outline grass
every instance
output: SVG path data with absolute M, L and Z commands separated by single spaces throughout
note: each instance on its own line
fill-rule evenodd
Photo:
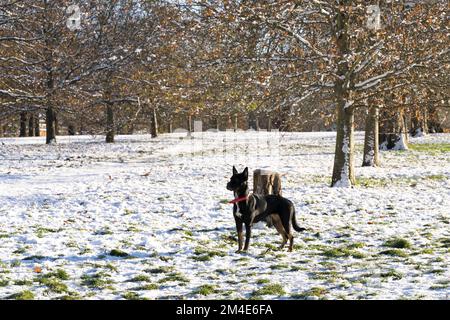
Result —
M 265 284 L 270 283 L 270 280 L 268 279 L 259 279 L 255 282 L 258 284 Z
M 118 249 L 114 249 L 109 252 L 110 257 L 111 256 L 118 257 L 128 257 L 131 256 L 127 253 Z
M 393 248 L 403 249 L 407 249 L 411 248 L 411 244 L 408 240 L 401 238 L 392 238 L 394 239 L 387 240 L 383 245 L 383 246 Z
M 256 290 L 251 293 L 251 297 L 254 298 L 258 298 L 262 296 L 268 295 L 279 296 L 285 295 L 286 293 L 283 287 L 279 284 L 267 284 L 261 288 Z
M 208 261 L 212 259 L 213 257 L 217 256 L 222 257 L 226 256 L 226 253 L 221 251 L 215 250 L 209 250 L 202 248 L 198 248 L 200 247 L 196 248 L 194 252 L 194 256 L 191 258 L 194 259 L 196 261 Z
M 407 257 L 408 255 L 409 254 L 399 249 L 387 249 L 389 250 L 382 251 L 378 254 L 383 255 L 388 255 L 402 257 Z
M 147 282 L 151 281 L 149 276 L 144 275 L 139 275 L 137 276 L 132 278 L 126 281 L 129 282 Z
M 303 297 L 304 298 L 312 296 L 319 297 L 321 297 L 327 293 L 328 291 L 327 289 L 320 287 L 313 287 L 297 296 L 299 298 Z
M 140 291 L 144 291 L 155 290 L 159 289 L 159 286 L 156 284 L 150 283 L 152 284 L 147 284 L 133 288 L 132 290 Z
M 25 290 L 11 295 L 6 297 L 6 299 L 15 300 L 34 300 L 35 296 L 34 295 L 31 291 L 27 290 Z
M 165 277 L 159 281 L 160 283 L 171 282 L 178 282 L 185 283 L 189 282 L 189 278 L 188 280 L 183 274 L 177 272 L 173 272 Z
M 33 284 L 34 283 L 30 280 L 24 279 L 22 280 L 16 280 L 14 281 L 14 285 L 21 286 L 29 286 Z
M 206 285 L 202 285 L 196 289 L 196 290 L 192 293 L 206 296 L 208 295 L 216 293 L 217 291 L 215 287 L 215 286 L 207 284 Z
M 123 294 L 122 293 L 122 297 L 127 300 L 142 300 L 142 299 L 138 293 L 130 291 L 131 292 L 127 292 Z
M 9 285 L 9 280 L 5 279 L 0 279 L 0 287 L 5 287 Z
M 410 150 L 419 151 L 417 152 L 437 153 L 450 152 L 450 143 L 425 143 L 423 144 L 409 144 L 408 146 Z
M 379 275 L 383 278 L 393 278 L 395 280 L 399 280 L 403 278 L 403 274 L 402 273 L 395 270 L 389 270 L 388 272 L 382 273 Z
M 342 247 L 338 248 L 326 249 L 327 250 L 323 251 L 323 255 L 330 258 L 351 257 L 358 259 L 364 258 L 367 256 L 366 255 L 358 251 L 350 249 L 346 247 Z
M 171 266 L 160 266 L 160 267 L 148 269 L 145 269 L 144 272 L 154 274 L 167 273 L 172 271 L 173 269 L 173 267 Z
M 85 274 L 81 277 L 82 281 L 81 284 L 90 288 L 99 289 L 103 289 L 105 288 L 113 282 L 112 280 L 108 279 L 109 275 L 105 273 L 101 272 L 90 275 L 86 274 Z
M 62 281 L 69 280 L 70 278 L 66 271 L 62 269 L 56 269 L 58 270 L 45 274 L 41 275 L 35 280 L 39 283 L 47 287 L 49 291 L 57 293 L 66 293 L 69 291 L 67 285 L 62 282 Z

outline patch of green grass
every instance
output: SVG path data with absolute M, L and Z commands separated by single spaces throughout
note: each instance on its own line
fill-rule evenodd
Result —
M 9 285 L 9 280 L 5 279 L 0 279 L 0 287 L 5 287 Z
M 411 244 L 408 240 L 401 238 L 392 238 L 394 239 L 387 240 L 383 245 L 383 246 L 393 248 L 403 249 L 407 249 L 411 248 Z
M 208 261 L 212 259 L 213 257 L 217 256 L 222 257 L 226 256 L 226 253 L 221 251 L 215 250 L 208 250 L 203 248 L 199 248 L 199 247 L 195 249 L 194 254 L 195 256 L 191 257 L 196 261 Z
M 450 248 L 450 238 L 442 238 L 438 240 L 442 245 L 442 247 L 449 248 Z
M 355 242 L 357 243 L 353 243 L 349 245 L 347 245 L 348 250 L 349 249 L 353 249 L 362 248 L 366 245 L 364 243 L 360 242 Z
M 100 289 L 104 289 L 105 288 L 113 282 L 112 280 L 108 279 L 109 275 L 105 273 L 101 272 L 90 275 L 88 274 L 83 274 L 81 278 L 82 280 L 81 284 L 90 288 Z
M 408 146 L 410 150 L 412 150 L 420 152 L 435 153 L 450 152 L 450 144 L 448 143 L 426 143 L 422 144 L 409 144 Z
M 122 293 L 122 297 L 127 300 L 142 300 L 142 299 L 138 293 L 130 291 L 131 292 L 127 292 L 123 294 Z
M 63 293 L 68 292 L 68 288 L 66 284 L 62 283 L 59 279 L 53 278 L 45 278 L 41 280 L 41 284 L 42 284 L 48 287 L 49 290 L 56 293 Z
M 127 253 L 118 249 L 114 249 L 109 252 L 110 257 L 111 256 L 120 257 L 128 257 L 131 256 Z
M 57 300 L 81 300 L 81 296 L 78 293 L 70 292 L 68 294 L 55 298 Z
M 382 251 L 378 254 L 383 255 L 388 255 L 402 257 L 407 257 L 408 255 L 409 254 L 399 249 L 390 249 L 388 250 Z
M 274 264 L 276 265 L 272 265 L 271 264 L 270 269 L 275 270 L 277 270 L 289 268 L 290 267 L 286 264 Z
M 313 296 L 320 297 L 326 294 L 328 291 L 327 289 L 320 287 L 313 287 L 304 293 L 308 296 Z
M 212 294 L 213 294 L 217 291 L 216 290 L 215 286 L 207 284 L 206 285 L 202 285 L 196 289 L 196 290 L 192 293 L 206 296 Z
M 177 272 L 173 272 L 160 280 L 159 282 L 161 283 L 170 282 L 178 282 L 185 283 L 189 282 L 189 278 L 188 280 L 183 274 Z
M 160 267 L 148 269 L 145 269 L 144 272 L 153 274 L 166 273 L 173 271 L 174 268 L 171 266 L 160 266 Z
M 25 290 L 11 295 L 6 297 L 6 299 L 21 300 L 34 300 L 34 295 L 31 291 L 27 290 Z
M 33 281 L 27 279 L 24 279 L 20 280 L 16 280 L 12 283 L 14 283 L 14 285 L 21 286 L 29 286 L 33 284 Z
M 393 278 L 395 280 L 399 280 L 403 278 L 403 274 L 402 273 L 395 270 L 390 270 L 390 271 L 383 273 L 382 273 L 379 275 L 383 278 Z
M 357 177 L 356 180 L 356 186 L 369 187 L 386 187 L 391 183 L 393 183 L 389 180 L 384 178 L 375 178 Z
M 10 265 L 12 266 L 10 267 L 17 267 L 21 265 L 21 261 L 19 260 L 13 260 Z
M 56 233 L 61 231 L 61 229 L 55 229 L 42 227 L 38 227 L 36 230 L 36 234 L 38 238 L 40 238 L 44 237 L 45 234 L 50 233 Z
M 344 247 L 340 247 L 338 248 L 334 248 L 323 251 L 323 255 L 330 258 L 348 257 L 352 257 L 357 259 L 361 259 L 366 257 L 366 255 L 358 251 L 349 249 Z
M 70 277 L 66 271 L 62 269 L 57 269 L 56 271 L 49 273 L 45 275 L 47 278 L 54 277 L 61 280 L 69 280 L 70 278 Z
M 110 263 L 109 263 L 105 265 L 104 268 L 109 270 L 111 271 L 118 272 L 118 268 Z
M 268 295 L 279 296 L 285 295 L 286 293 L 283 287 L 279 284 L 267 284 L 261 288 L 256 290 L 251 293 L 251 297 L 254 298 L 258 298 L 262 296 Z
M 65 280 L 69 280 L 70 278 L 66 271 L 62 269 L 57 269 L 56 271 L 50 272 L 46 274 L 40 275 L 35 281 L 47 287 L 51 291 L 57 293 L 64 293 L 68 292 L 68 286 L 61 281 Z
M 270 283 L 270 280 L 268 279 L 259 279 L 255 282 L 258 284 L 263 284 Z
M 132 289 L 132 290 L 141 291 L 151 290 L 155 290 L 159 289 L 159 286 L 156 284 L 150 283 L 152 284 L 147 284 L 133 288 Z
M 150 281 L 150 277 L 149 277 L 145 275 L 140 275 L 136 276 L 126 281 L 129 282 L 148 282 Z
M 131 210 L 127 208 L 124 209 L 124 214 L 122 215 L 130 215 L 136 213 L 134 210 Z

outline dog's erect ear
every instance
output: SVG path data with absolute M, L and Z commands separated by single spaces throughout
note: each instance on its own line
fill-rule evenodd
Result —
M 248 178 L 248 167 L 246 167 L 243 172 L 242 174 L 243 174 L 245 180 L 249 179 Z
M 235 166 L 233 166 L 233 175 L 237 175 L 238 173 L 237 168 L 236 170 Z

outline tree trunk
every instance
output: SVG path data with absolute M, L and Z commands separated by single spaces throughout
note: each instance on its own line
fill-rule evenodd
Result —
M 114 143 L 115 137 L 115 127 L 114 112 L 113 107 L 109 102 L 106 106 L 106 143 Z
M 266 195 L 270 194 L 281 195 L 281 179 L 280 174 L 275 172 L 259 169 L 254 170 L 253 177 L 253 192 L 257 194 Z
M 410 134 L 414 137 L 419 137 L 427 134 L 428 132 L 428 124 L 427 126 L 428 119 L 428 115 L 427 108 L 421 108 L 417 106 L 411 117 L 411 125 Z
M 364 151 L 362 167 L 370 166 L 372 167 L 380 165 L 379 154 L 379 125 L 378 121 L 379 117 L 379 110 L 378 106 L 373 106 L 369 108 L 368 113 L 366 117 L 365 134 Z
M 431 106 L 428 110 L 428 128 L 430 133 L 442 133 L 443 131 L 442 124 L 439 118 L 438 109 L 435 107 Z
M 260 195 L 267 195 L 272 194 L 282 196 L 281 185 L 281 178 L 279 173 L 269 171 L 260 169 L 258 169 L 253 171 L 253 193 Z M 274 226 L 270 215 L 266 218 L 267 226 L 269 227 Z
M 187 122 L 188 131 L 187 135 L 190 137 L 192 134 L 192 116 L 190 115 L 188 115 Z
M 74 124 L 73 125 L 72 123 L 68 125 L 68 135 L 73 136 L 76 134 L 76 130 Z
M 173 123 L 172 119 L 169 123 L 169 129 L 168 127 L 169 133 L 173 133 Z
M 48 106 L 46 110 L 46 144 L 51 144 L 56 142 L 56 116 L 54 111 L 52 107 Z
M 338 77 L 335 81 L 334 91 L 337 110 L 337 129 L 335 153 L 334 164 L 331 187 L 349 187 L 355 184 L 354 167 L 354 109 L 352 106 L 352 93 L 350 89 L 351 85 L 352 79 L 347 79 L 349 65 L 346 57 L 350 54 L 350 50 L 348 30 L 348 13 L 344 10 L 338 12 L 336 16 L 335 27 L 334 33 L 336 38 L 337 52 Z M 340 4 L 344 4 L 348 1 L 339 1 Z
M 0 121 L 0 137 L 4 137 L 4 129 L 2 121 Z
M 259 119 L 257 116 L 255 120 L 256 131 L 260 131 L 259 120 Z
M 269 133 L 272 129 L 272 120 L 270 116 L 268 118 L 267 130 Z
M 29 137 L 33 137 L 34 133 L 35 117 L 35 116 L 32 112 L 29 117 L 28 126 L 28 135 Z
M 58 119 L 58 115 L 55 111 L 54 115 L 55 131 L 55 135 L 60 135 L 60 133 L 59 128 L 60 128 Z
M 219 131 L 220 131 L 220 117 L 216 117 L 216 130 Z
M 39 137 L 40 135 L 40 125 L 39 114 L 36 114 L 35 118 L 34 119 L 35 122 L 34 127 L 34 136 Z
M 152 138 L 156 138 L 158 135 L 158 124 L 157 120 L 156 107 L 152 108 L 151 121 L 151 136 Z
M 398 109 L 393 112 L 383 112 L 382 122 L 381 122 L 379 138 L 380 150 L 408 150 L 408 137 L 406 125 L 405 120 L 402 109 Z
M 238 114 L 235 114 L 234 117 L 234 132 L 237 132 L 238 128 Z
M 20 131 L 19 136 L 22 137 L 26 137 L 27 135 L 27 116 L 26 112 L 21 112 L 20 115 Z

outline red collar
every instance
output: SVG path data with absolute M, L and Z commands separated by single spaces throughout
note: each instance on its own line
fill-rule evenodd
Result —
M 244 197 L 239 197 L 233 200 L 229 201 L 229 204 L 234 204 L 239 202 L 244 201 L 248 199 L 248 196 L 242 196 Z

